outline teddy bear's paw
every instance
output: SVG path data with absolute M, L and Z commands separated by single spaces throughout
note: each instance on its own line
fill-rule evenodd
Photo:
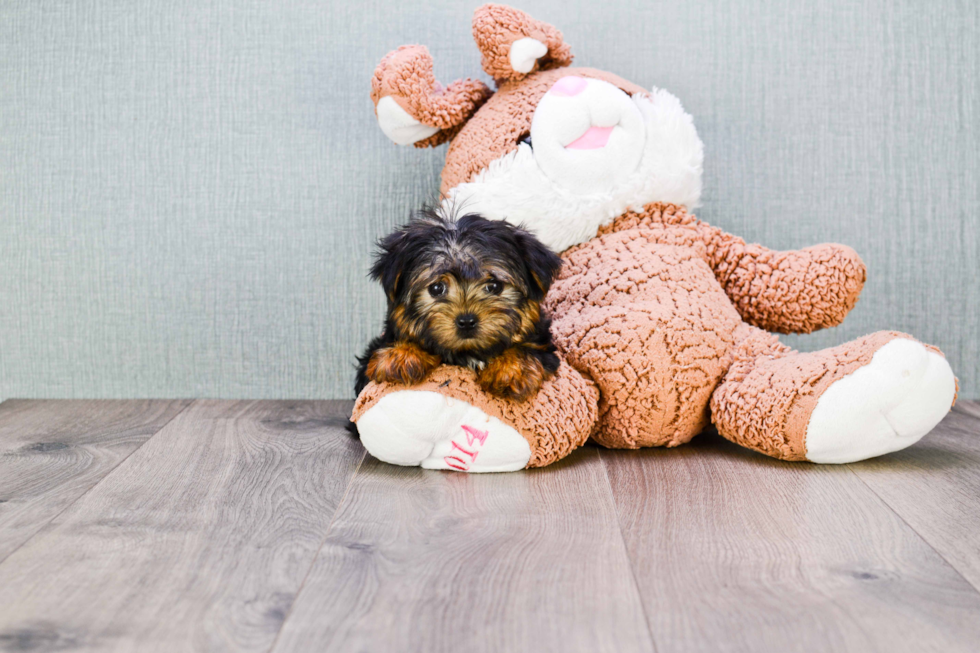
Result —
M 434 78 L 432 57 L 424 46 L 408 45 L 389 52 L 376 68 L 372 79 L 371 94 L 380 128 L 391 140 L 400 145 L 435 146 L 450 139 L 466 121 L 491 95 L 490 89 L 481 81 L 469 79 L 458 80 L 445 88 Z
M 868 364 L 833 383 L 821 396 L 809 419 L 806 436 L 806 458 L 815 463 L 849 463 L 900 450 L 912 445 L 934 428 L 949 411 L 956 393 L 956 381 L 950 366 L 942 355 L 913 340 L 901 338 L 890 341 L 879 349 Z
M 390 140 L 399 145 L 409 145 L 430 137 L 439 132 L 441 128 L 422 124 L 402 108 L 392 96 L 385 96 L 379 100 L 376 109 L 378 122 L 382 131 Z
M 357 427 L 363 444 L 372 455 L 382 461 L 402 466 L 420 466 L 427 469 L 451 470 L 471 472 L 502 472 L 523 469 L 531 458 L 529 443 L 512 427 L 465 402 L 431 391 L 406 390 L 388 393 L 357 420 Z

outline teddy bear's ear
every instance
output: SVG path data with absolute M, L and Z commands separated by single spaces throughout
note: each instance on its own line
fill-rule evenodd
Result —
M 391 140 L 400 145 L 413 144 L 417 147 L 433 147 L 451 139 L 474 113 L 491 95 L 490 89 L 480 81 L 469 79 L 457 80 L 444 89 L 434 78 L 432 57 L 423 45 L 407 45 L 389 53 L 378 65 L 372 78 L 371 95 L 380 128 Z
M 561 32 L 550 25 L 536 20 L 525 13 L 504 5 L 486 4 L 476 9 L 473 19 L 473 36 L 482 54 L 482 66 L 485 72 L 497 80 L 517 80 L 534 71 L 569 66 L 573 58 L 569 46 L 564 43 Z

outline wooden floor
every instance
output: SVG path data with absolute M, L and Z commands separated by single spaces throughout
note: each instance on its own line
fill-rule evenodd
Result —
M 589 446 L 546 470 L 481 476 L 400 468 L 377 462 L 343 431 L 350 402 L 106 401 L 11 401 L 0 404 L 0 651 L 311 651 L 504 651 L 711 651 L 980 651 L 980 406 L 963 401 L 932 434 L 907 451 L 860 464 L 837 466 L 780 463 L 740 449 L 710 434 L 674 450 L 610 451 Z

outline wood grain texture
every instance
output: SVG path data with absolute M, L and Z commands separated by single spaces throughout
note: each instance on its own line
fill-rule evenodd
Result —
M 912 527 L 950 564 L 980 590 L 980 407 L 977 403 L 961 401 L 937 428 L 915 446 L 889 456 L 849 465 L 865 484 Z
M 392 467 L 369 458 L 361 469 L 273 650 L 278 653 L 305 651 L 536 651 L 649 651 L 653 649 L 616 520 L 610 490 L 596 449 L 590 447 L 549 468 L 510 474 L 468 475 Z
M 980 594 L 847 468 L 770 460 L 731 444 L 715 435 L 702 435 L 689 445 L 671 450 L 603 451 L 623 531 L 658 653 L 677 651 L 845 651 L 866 652 L 975 651 L 980 638 Z
M 55 516 L 97 483 L 123 460 L 187 406 L 190 401 L 43 401 L 9 400 L 0 405 L 0 562 L 31 537 Z
M 350 402 L 230 402 L 198 401 L 165 427 L 95 487 L 0 565 L 0 650 L 155 651 L 268 651 L 309 568 L 364 450 L 342 430 L 350 409 Z
M 0 502 L 0 543 L 20 532 L 21 544 L 0 565 L 0 651 L 386 651 L 820 651 L 975 651 L 980 637 L 980 594 L 974 586 L 979 565 L 980 406 L 962 401 L 934 432 L 909 450 L 850 466 L 790 465 L 754 454 L 709 434 L 674 450 L 610 451 L 587 447 L 553 467 L 511 474 L 475 476 L 388 466 L 364 455 L 361 445 L 342 432 L 350 402 L 195 402 L 181 412 L 183 402 L 10 402 L 0 405 L 0 485 L 20 506 L 12 513 Z M 37 533 L 18 525 L 33 514 Z

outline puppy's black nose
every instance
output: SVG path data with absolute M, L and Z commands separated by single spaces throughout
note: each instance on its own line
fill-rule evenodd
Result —
M 467 331 L 474 329 L 477 326 L 478 320 L 477 316 L 469 313 L 460 315 L 456 318 L 455 322 L 458 328 L 462 330 Z

